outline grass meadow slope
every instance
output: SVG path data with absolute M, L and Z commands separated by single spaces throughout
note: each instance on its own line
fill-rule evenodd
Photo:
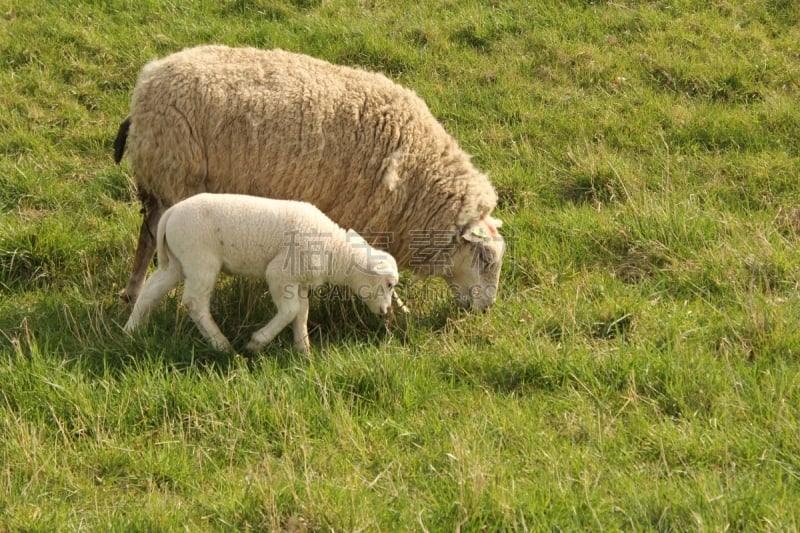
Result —
M 0 4 L 0 531 L 242 530 L 305 531 L 693 530 L 782 531 L 800 529 L 800 253 L 800 7 L 793 1 L 454 1 L 232 0 L 208 2 L 6 0 Z M 174 297 L 165 302 L 141 333 L 128 339 L 119 330 L 130 310 L 116 298 L 129 272 L 139 221 L 129 164 L 113 165 L 111 144 L 139 70 L 149 60 L 191 45 L 211 43 L 283 48 L 378 71 L 417 91 L 496 185 L 508 248 L 499 300 L 489 313 L 473 315 L 453 309 L 442 284 L 405 279 L 403 290 L 414 313 L 386 326 L 350 301 L 318 301 L 311 310 L 313 361 L 292 352 L 287 334 L 259 357 L 223 356 L 208 348 Z M 214 297 L 214 314 L 238 346 L 273 312 L 263 283 L 225 279 Z

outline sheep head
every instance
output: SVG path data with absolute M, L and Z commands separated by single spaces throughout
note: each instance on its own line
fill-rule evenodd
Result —
M 502 226 L 502 221 L 486 216 L 464 227 L 457 239 L 451 255 L 451 264 L 444 277 L 453 292 L 457 302 L 461 306 L 482 311 L 488 309 L 494 302 L 496 298 L 501 266 L 505 248 L 504 240 L 497 230 Z

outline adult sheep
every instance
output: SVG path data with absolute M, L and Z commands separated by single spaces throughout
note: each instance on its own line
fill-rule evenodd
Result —
M 392 253 L 401 268 L 408 267 L 419 274 L 444 277 L 460 305 L 485 310 L 495 301 L 505 243 L 497 230 L 501 222 L 490 216 L 498 198 L 488 178 L 472 166 L 470 158 L 432 115 L 424 102 L 412 91 L 394 83 L 381 74 L 333 64 L 304 55 L 277 50 L 200 45 L 150 62 L 142 69 L 133 92 L 129 116 L 121 124 L 115 143 L 115 161 L 120 162 L 126 143 L 144 215 L 131 276 L 122 296 L 132 301 L 138 296 L 154 251 L 157 223 L 164 210 L 178 201 L 201 192 L 244 194 L 312 202 L 340 226 L 353 228 L 373 244 Z

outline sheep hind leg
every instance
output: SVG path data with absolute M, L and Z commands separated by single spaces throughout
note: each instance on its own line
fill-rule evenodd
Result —
M 210 313 L 210 300 L 218 272 L 194 273 L 186 278 L 182 302 L 186 307 L 190 316 L 202 334 L 212 345 L 217 351 L 228 352 L 233 352 L 231 344 L 221 331 Z
M 156 199 L 147 192 L 140 190 L 139 197 L 142 203 L 142 210 L 143 218 L 133 262 L 131 273 L 125 288 L 119 296 L 123 301 L 132 303 L 136 301 L 142 288 L 148 267 L 154 254 L 156 246 L 156 235 L 158 223 L 163 213 L 164 209 Z
M 254 333 L 250 341 L 244 349 L 248 352 L 254 354 L 261 352 L 266 345 L 270 342 L 287 326 L 294 321 L 298 319 L 302 306 L 298 298 L 292 296 L 298 294 L 298 287 L 281 287 L 270 285 L 270 292 L 277 308 L 277 313 L 266 325 Z
M 155 271 L 146 282 L 140 296 L 136 301 L 131 314 L 127 322 L 124 327 L 125 332 L 130 333 L 139 326 L 142 320 L 146 319 L 153 308 L 169 291 L 178 286 L 183 277 L 178 263 L 173 259 L 166 269 L 160 268 Z

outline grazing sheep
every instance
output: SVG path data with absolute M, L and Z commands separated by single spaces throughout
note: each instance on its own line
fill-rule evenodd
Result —
M 398 273 L 395 259 L 387 253 L 373 249 L 356 232 L 343 230 L 310 203 L 276 200 L 243 195 L 203 193 L 183 200 L 165 211 L 157 227 L 158 268 L 148 279 L 124 329 L 131 333 L 165 294 L 185 279 L 183 301 L 197 327 L 216 349 L 231 352 L 231 345 L 212 318 L 209 308 L 211 294 L 220 271 L 230 274 L 266 278 L 277 313 L 268 324 L 253 334 L 245 350 L 257 353 L 288 325 L 292 324 L 295 348 L 309 354 L 307 323 L 310 291 L 325 283 L 349 286 L 377 315 L 389 312 Z
M 401 267 L 409 267 L 421 276 L 441 276 L 448 282 L 460 304 L 484 310 L 495 301 L 505 243 L 497 231 L 501 223 L 490 216 L 498 198 L 488 178 L 473 167 L 469 157 L 447 133 L 417 94 L 376 73 L 335 65 L 303 55 L 277 50 L 203 46 L 184 50 L 151 62 L 143 68 L 133 92 L 129 117 L 121 124 L 115 143 L 115 161 L 119 162 L 127 145 L 144 215 L 131 276 L 122 296 L 133 301 L 137 297 L 155 246 L 154 231 L 165 207 L 199 192 L 235 193 L 312 202 L 339 225 L 356 229 L 372 244 L 392 252 Z

